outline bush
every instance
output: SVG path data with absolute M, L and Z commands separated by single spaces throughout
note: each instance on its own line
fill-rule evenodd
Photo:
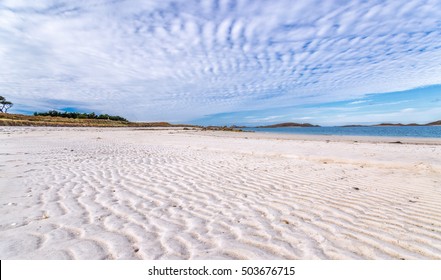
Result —
M 107 114 L 103 114 L 97 115 L 94 112 L 90 113 L 68 112 L 60 112 L 55 110 L 51 110 L 47 112 L 34 112 L 34 116 L 43 116 L 60 117 L 64 118 L 83 119 L 105 119 L 109 120 L 116 121 L 128 122 L 128 120 L 122 117 L 118 116 L 111 116 Z

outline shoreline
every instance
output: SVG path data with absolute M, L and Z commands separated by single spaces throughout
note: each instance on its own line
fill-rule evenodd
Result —
M 441 143 L 441 137 L 421 137 L 399 136 L 382 136 L 360 135 L 347 135 L 325 134 L 309 134 L 282 132 L 255 131 L 254 131 L 243 131 L 253 133 L 269 135 L 276 135 L 280 138 L 286 138 L 287 135 L 294 136 L 290 138 L 302 140 L 327 140 L 327 138 L 331 138 L 335 141 L 339 140 L 342 141 L 347 141 L 356 140 L 370 142 L 393 142 L 399 141 L 407 143 L 417 143 L 421 144 L 428 143 Z
M 289 139 L 294 140 L 317 141 L 324 141 L 331 140 L 329 141 L 351 142 L 356 141 L 368 143 L 382 143 L 401 144 L 395 142 L 399 141 L 402 144 L 428 144 L 441 145 L 441 138 L 417 137 L 388 136 L 370 136 L 348 135 L 330 135 L 308 134 L 297 134 L 265 132 L 250 132 L 260 135 L 260 137 L 264 137 L 268 135 L 274 135 L 274 139 Z
M 147 131 L 179 131 L 190 134 L 195 133 L 199 133 L 205 135 L 215 135 L 225 137 L 241 138 L 244 134 L 247 137 L 263 139 L 288 140 L 319 141 L 348 142 L 379 143 L 401 144 L 441 145 L 441 138 L 421 137 L 391 136 L 371 136 L 349 135 L 332 135 L 310 134 L 300 134 L 268 132 L 246 131 L 233 131 L 211 130 L 203 130 L 200 128 L 181 126 L 183 127 L 79 127 L 61 126 L 57 127 L 45 126 L 0 126 L 0 132 L 15 128 L 16 129 L 45 129 L 54 131 L 59 130 L 77 130 L 81 131 L 98 130 L 110 130 Z

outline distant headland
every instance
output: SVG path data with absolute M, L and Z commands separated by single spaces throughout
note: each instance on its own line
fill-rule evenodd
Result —
M 383 123 L 371 125 L 345 125 L 341 127 L 379 127 L 398 126 L 436 126 L 441 125 L 441 120 L 437 120 L 439 121 L 436 121 L 425 124 L 409 123 L 411 124 L 393 123 Z
M 298 123 L 288 122 L 286 123 L 282 123 L 270 125 L 262 126 L 258 126 L 255 128 L 272 128 L 289 127 L 321 127 L 318 125 L 313 125 L 309 123 Z
M 425 124 L 409 123 L 411 124 L 393 123 L 383 123 L 371 125 L 360 125 L 356 124 L 350 125 L 344 125 L 339 127 L 376 127 L 397 126 L 436 126 L 441 125 L 441 120 L 437 120 L 439 121 L 436 121 Z M 277 128 L 298 127 L 321 127 L 321 126 L 308 123 L 302 123 L 286 122 L 288 123 L 283 123 L 268 125 L 255 126 L 251 128 Z

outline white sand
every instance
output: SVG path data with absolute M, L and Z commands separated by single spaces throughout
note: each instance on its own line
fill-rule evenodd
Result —
M 161 130 L 0 127 L 0 259 L 401 259 L 441 259 L 441 140 L 360 138 L 355 142 L 346 137 L 283 136 L 246 133 Z M 407 144 L 390 144 L 398 139 Z

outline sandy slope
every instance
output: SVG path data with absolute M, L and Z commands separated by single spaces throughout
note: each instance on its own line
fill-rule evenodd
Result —
M 355 141 L 325 137 L 275 136 L 246 133 L 161 130 L 0 127 L 0 259 L 276 259 L 441 259 L 441 140 L 427 140 L 429 144 L 393 144 L 375 139 L 360 138 Z

